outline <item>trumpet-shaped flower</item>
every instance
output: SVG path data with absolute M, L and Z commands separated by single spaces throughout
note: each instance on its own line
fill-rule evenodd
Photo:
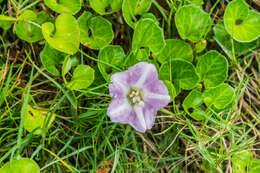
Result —
M 144 132 L 149 129 L 151 129 L 154 124 L 157 111 L 161 108 L 165 106 L 169 103 L 170 99 L 167 88 L 162 81 L 158 79 L 158 73 L 156 67 L 152 64 L 145 62 L 140 62 L 131 67 L 127 70 L 123 72 L 114 73 L 111 77 L 111 82 L 109 85 L 109 89 L 110 95 L 113 99 L 108 108 L 107 113 L 111 120 L 111 121 L 130 125 L 138 131 L 140 132 Z

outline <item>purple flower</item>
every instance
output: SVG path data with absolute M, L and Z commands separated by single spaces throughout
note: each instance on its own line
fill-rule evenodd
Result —
M 108 108 L 107 113 L 111 120 L 112 121 L 130 125 L 138 131 L 140 132 L 144 132 L 148 129 L 151 129 L 154 124 L 157 111 L 161 108 L 165 106 L 169 103 L 170 99 L 167 88 L 162 81 L 158 79 L 158 73 L 155 66 L 146 62 L 140 62 L 131 67 L 127 70 L 123 72 L 114 73 L 111 77 L 111 82 L 109 85 L 109 89 L 110 95 L 113 99 Z

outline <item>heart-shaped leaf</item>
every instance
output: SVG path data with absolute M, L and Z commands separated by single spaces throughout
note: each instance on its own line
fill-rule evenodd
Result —
M 78 58 L 75 56 L 69 57 L 71 56 L 67 56 L 64 61 L 62 67 L 62 74 L 63 76 L 67 74 L 71 68 L 72 67 L 78 65 Z
M 232 38 L 227 32 L 224 26 L 224 25 L 223 21 L 221 21 L 215 26 L 214 31 L 215 38 L 214 36 L 214 38 L 220 46 L 229 57 L 232 57 L 232 41 L 233 41 L 234 46 L 234 50 L 235 54 L 242 54 L 246 53 L 251 50 L 257 47 L 258 43 L 258 40 L 257 40 L 250 42 L 239 42 L 235 40 L 231 40 L 233 39 Z
M 221 84 L 216 87 L 210 88 L 206 90 L 205 91 L 203 94 L 203 100 L 207 107 L 215 106 L 215 108 L 219 109 L 223 109 L 227 106 L 233 101 L 235 94 L 234 89 L 230 86 L 227 84 L 223 84 L 225 83 Z
M 206 114 L 202 109 L 200 106 L 204 103 L 203 102 L 202 93 L 200 91 L 196 90 L 192 90 L 186 98 L 184 99 L 183 104 L 183 105 L 185 112 L 189 114 L 192 118 L 198 121 L 206 119 L 205 118 Z
M 192 49 L 189 44 L 183 41 L 175 39 L 170 39 L 166 40 L 166 46 L 165 46 L 157 57 L 158 61 L 162 64 L 168 61 L 170 61 L 176 59 L 180 59 L 185 60 L 191 62 L 192 62 L 193 58 L 193 54 Z
M 64 53 L 60 52 L 57 50 L 53 48 L 47 43 L 46 43 L 44 48 L 41 52 L 40 55 L 41 61 L 46 70 L 54 75 L 58 76 L 60 73 L 56 66 L 60 64 L 64 61 L 65 55 Z
M 35 109 L 28 105 L 27 106 L 26 111 L 24 119 L 24 127 L 27 131 L 31 132 L 36 129 L 38 130 L 34 131 L 34 134 L 41 134 L 43 129 L 47 127 L 48 128 L 50 127 L 56 116 L 56 114 L 54 114 L 50 115 L 46 110 L 40 109 Z M 23 111 L 22 109 L 21 112 Z M 48 122 L 48 126 L 47 124 Z
M 120 10 L 121 9 L 123 0 L 89 0 L 89 2 L 91 6 L 95 11 L 101 15 L 104 15 L 113 13 Z
M 44 11 L 40 12 L 37 14 L 30 10 L 25 10 L 22 15 L 18 17 L 19 20 L 16 25 L 16 33 L 19 38 L 28 42 L 36 42 L 42 39 L 43 39 L 42 31 L 41 30 L 40 25 L 45 22 L 49 20 L 49 15 L 45 12 Z
M 67 88 L 71 89 L 72 90 L 86 89 L 87 88 L 91 85 L 94 80 L 94 75 L 95 71 L 90 66 L 84 65 L 78 65 L 74 71 L 73 74 L 71 81 L 68 83 L 67 84 Z
M 0 170 L 1 173 L 40 173 L 40 168 L 36 162 L 28 158 L 22 158 L 18 160 L 13 160 L 5 164 Z
M 118 71 L 115 70 L 115 69 L 108 65 L 106 64 L 110 64 L 116 66 L 121 66 L 124 61 L 125 54 L 123 49 L 120 46 L 116 45 L 110 45 L 100 50 L 98 57 L 98 67 L 101 73 L 106 81 L 109 81 L 112 74 Z
M 106 19 L 100 16 L 95 16 L 89 12 L 85 11 L 79 18 L 78 20 L 80 29 L 80 42 L 86 46 L 93 49 L 100 49 L 108 45 L 113 39 L 114 38 L 114 34 L 112 28 L 112 24 Z
M 212 23 L 210 16 L 210 15 L 197 6 L 193 5 L 187 5 L 178 9 L 175 16 L 175 21 L 178 32 L 183 40 L 187 39 L 193 42 L 197 42 L 204 37 Z
M 200 77 L 200 81 L 204 81 L 205 88 L 214 87 L 222 83 L 226 80 L 228 73 L 228 62 L 225 57 L 218 52 L 214 50 L 211 50 L 198 58 L 198 62 L 196 68 L 198 73 Z
M 72 15 L 66 14 L 62 14 L 57 17 L 55 24 L 55 27 L 52 23 L 48 22 L 43 24 L 42 27 L 42 32 L 44 37 L 49 44 L 54 48 L 60 51 L 71 55 L 76 53 L 78 51 L 79 43 L 79 36 L 80 32 L 79 31 L 79 27 L 77 21 Z
M 192 89 L 197 85 L 199 78 L 196 71 L 195 67 L 190 63 L 186 61 L 180 60 L 174 60 L 170 62 L 168 62 L 162 65 L 159 71 L 159 76 L 161 80 L 167 80 L 172 81 L 174 82 L 174 86 L 176 90 L 176 93 L 179 94 L 181 89 L 185 89 L 188 90 Z M 172 79 L 169 78 L 172 77 Z
M 153 1 L 149 0 L 123 0 L 122 10 L 123 14 L 123 16 L 126 22 L 130 27 L 134 28 L 138 19 L 150 9 L 151 3 Z
M 137 24 L 135 28 L 133 37 L 132 46 L 132 50 L 133 52 L 137 52 L 140 48 L 144 47 L 148 47 L 153 54 L 156 55 L 163 49 L 166 44 L 164 39 L 163 30 L 157 25 L 156 25 L 152 19 L 141 19 Z
M 58 13 L 62 13 L 73 14 L 77 13 L 81 8 L 81 4 L 82 0 L 44 0 L 44 2 L 49 8 Z
M 236 40 L 242 42 L 250 42 L 258 38 L 260 34 L 260 14 L 254 11 L 249 9 L 248 5 L 246 4 L 244 0 L 235 0 L 231 2 L 230 2 L 227 7 L 224 16 L 224 21 L 225 27 L 228 33 Z

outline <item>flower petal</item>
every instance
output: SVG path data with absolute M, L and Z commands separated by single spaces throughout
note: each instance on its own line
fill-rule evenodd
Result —
M 156 80 L 158 81 L 153 81 L 152 83 L 146 84 L 142 91 L 142 95 L 145 103 L 146 104 L 152 105 L 156 110 L 158 110 L 163 107 L 167 105 L 170 101 L 170 97 L 168 93 L 168 89 L 167 88 L 161 80 Z
M 129 91 L 129 86 L 127 82 L 128 77 L 128 73 L 126 72 L 120 72 L 113 74 L 111 77 L 111 83 L 109 84 L 109 88 L 110 96 L 113 97 L 117 98 L 118 97 L 123 97 L 127 95 Z

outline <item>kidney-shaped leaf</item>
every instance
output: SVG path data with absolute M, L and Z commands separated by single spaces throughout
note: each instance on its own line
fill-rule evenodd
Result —
M 132 51 L 136 52 L 140 48 L 144 47 L 148 47 L 153 54 L 156 55 L 163 49 L 166 44 L 164 38 L 163 31 L 157 24 L 156 25 L 152 19 L 141 19 L 137 24 L 135 28 L 133 37 L 132 46 Z
M 213 87 L 214 87 L 222 83 L 226 80 L 228 72 L 228 62 L 225 57 L 218 52 L 214 50 L 211 50 L 198 58 L 198 62 L 196 68 L 202 82 L 203 81 L 206 88 Z
M 227 7 L 224 16 L 224 23 L 228 33 L 236 40 L 242 42 L 249 42 L 254 40 L 258 38 L 260 34 L 260 14 L 254 11 L 249 9 L 248 5 L 246 4 L 244 0 L 235 0 L 231 2 L 230 2 Z
M 44 2 L 49 8 L 58 13 L 62 13 L 73 14 L 77 13 L 81 8 L 81 1 L 83 0 L 44 0 Z
M 224 83 L 222 84 L 221 84 L 216 87 L 210 88 L 206 90 L 203 94 L 203 100 L 204 102 L 208 107 L 215 106 L 215 108 L 220 109 L 220 110 L 225 108 L 227 106 L 233 101 L 235 94 L 234 89 L 229 85 Z
M 179 95 L 180 89 L 184 89 L 188 90 L 192 89 L 197 85 L 199 78 L 196 71 L 195 67 L 190 63 L 186 61 L 180 60 L 174 60 L 172 61 L 167 63 L 163 64 L 159 71 L 159 73 L 160 79 L 165 80 L 171 80 L 172 82 L 173 80 L 177 95 L 178 93 Z M 172 80 L 170 78 L 170 76 L 172 76 Z
M 67 84 L 67 88 L 71 89 L 72 90 L 86 89 L 87 88 L 91 85 L 94 80 L 94 75 L 95 71 L 90 66 L 86 65 L 78 65 L 74 71 L 73 74 L 71 81 L 68 83 Z
M 223 20 L 216 25 L 214 29 L 214 33 L 215 37 L 214 38 L 220 46 L 229 57 L 232 57 L 232 41 L 233 41 L 234 49 L 235 54 L 242 54 L 246 53 L 251 50 L 257 47 L 258 43 L 258 41 L 257 40 L 250 42 L 241 42 L 235 41 L 237 40 L 232 40 L 232 38 L 227 32 L 224 26 Z
M 85 11 L 79 18 L 78 20 L 80 29 L 80 42 L 84 45 L 90 48 L 95 49 L 100 49 L 108 45 L 113 40 L 114 34 L 112 28 L 112 24 L 106 19 L 100 16 L 95 16 L 89 12 Z
M 175 21 L 178 32 L 183 40 L 187 39 L 193 42 L 198 42 L 206 34 L 209 27 L 211 26 L 212 22 L 209 14 L 205 12 L 200 8 L 198 6 L 192 5 L 187 5 L 178 9 L 175 16 Z
M 36 162 L 28 158 L 22 158 L 18 160 L 13 160 L 7 163 L 0 169 L 0 173 L 40 173 L 40 168 Z
M 57 17 L 55 24 L 55 27 L 52 23 L 48 22 L 42 25 L 42 29 L 43 35 L 47 42 L 54 48 L 60 51 L 71 55 L 76 53 L 78 51 L 79 43 L 79 36 L 80 32 L 79 31 L 79 27 L 77 21 L 72 15 L 66 14 L 62 14 Z
M 56 114 L 49 114 L 46 110 L 40 109 L 35 109 L 28 105 L 27 106 L 24 119 L 24 127 L 27 131 L 31 132 L 36 129 L 38 130 L 34 131 L 34 134 L 41 134 L 43 128 L 47 127 L 48 128 L 50 127 L 56 116 Z M 23 111 L 22 109 L 21 113 Z M 47 124 L 48 122 L 48 126 Z
M 150 9 L 151 3 L 153 1 L 149 0 L 124 0 L 123 3 L 122 8 L 123 16 L 126 22 L 130 27 L 134 28 L 138 19 Z
M 40 55 L 41 61 L 46 70 L 54 75 L 58 76 L 60 73 L 58 69 L 57 70 L 57 65 L 62 64 L 63 60 L 64 62 L 65 54 L 53 48 L 47 43 L 46 43 L 44 48 L 41 52 Z
M 193 58 L 193 54 L 192 49 L 189 44 L 181 40 L 173 39 L 170 39 L 166 40 L 166 46 L 165 46 L 157 57 L 158 61 L 162 64 L 168 61 L 174 60 L 176 59 L 180 59 L 185 60 L 191 62 L 192 62 Z
M 91 6 L 95 11 L 101 15 L 104 15 L 113 13 L 120 10 L 121 9 L 123 0 L 89 0 L 89 2 Z
M 98 67 L 105 80 L 109 81 L 111 76 L 113 73 L 117 72 L 115 69 L 108 65 L 106 64 L 110 64 L 114 66 L 121 66 L 124 61 L 125 54 L 123 49 L 119 46 L 117 45 L 110 45 L 100 50 L 98 57 L 99 61 L 98 62 Z

